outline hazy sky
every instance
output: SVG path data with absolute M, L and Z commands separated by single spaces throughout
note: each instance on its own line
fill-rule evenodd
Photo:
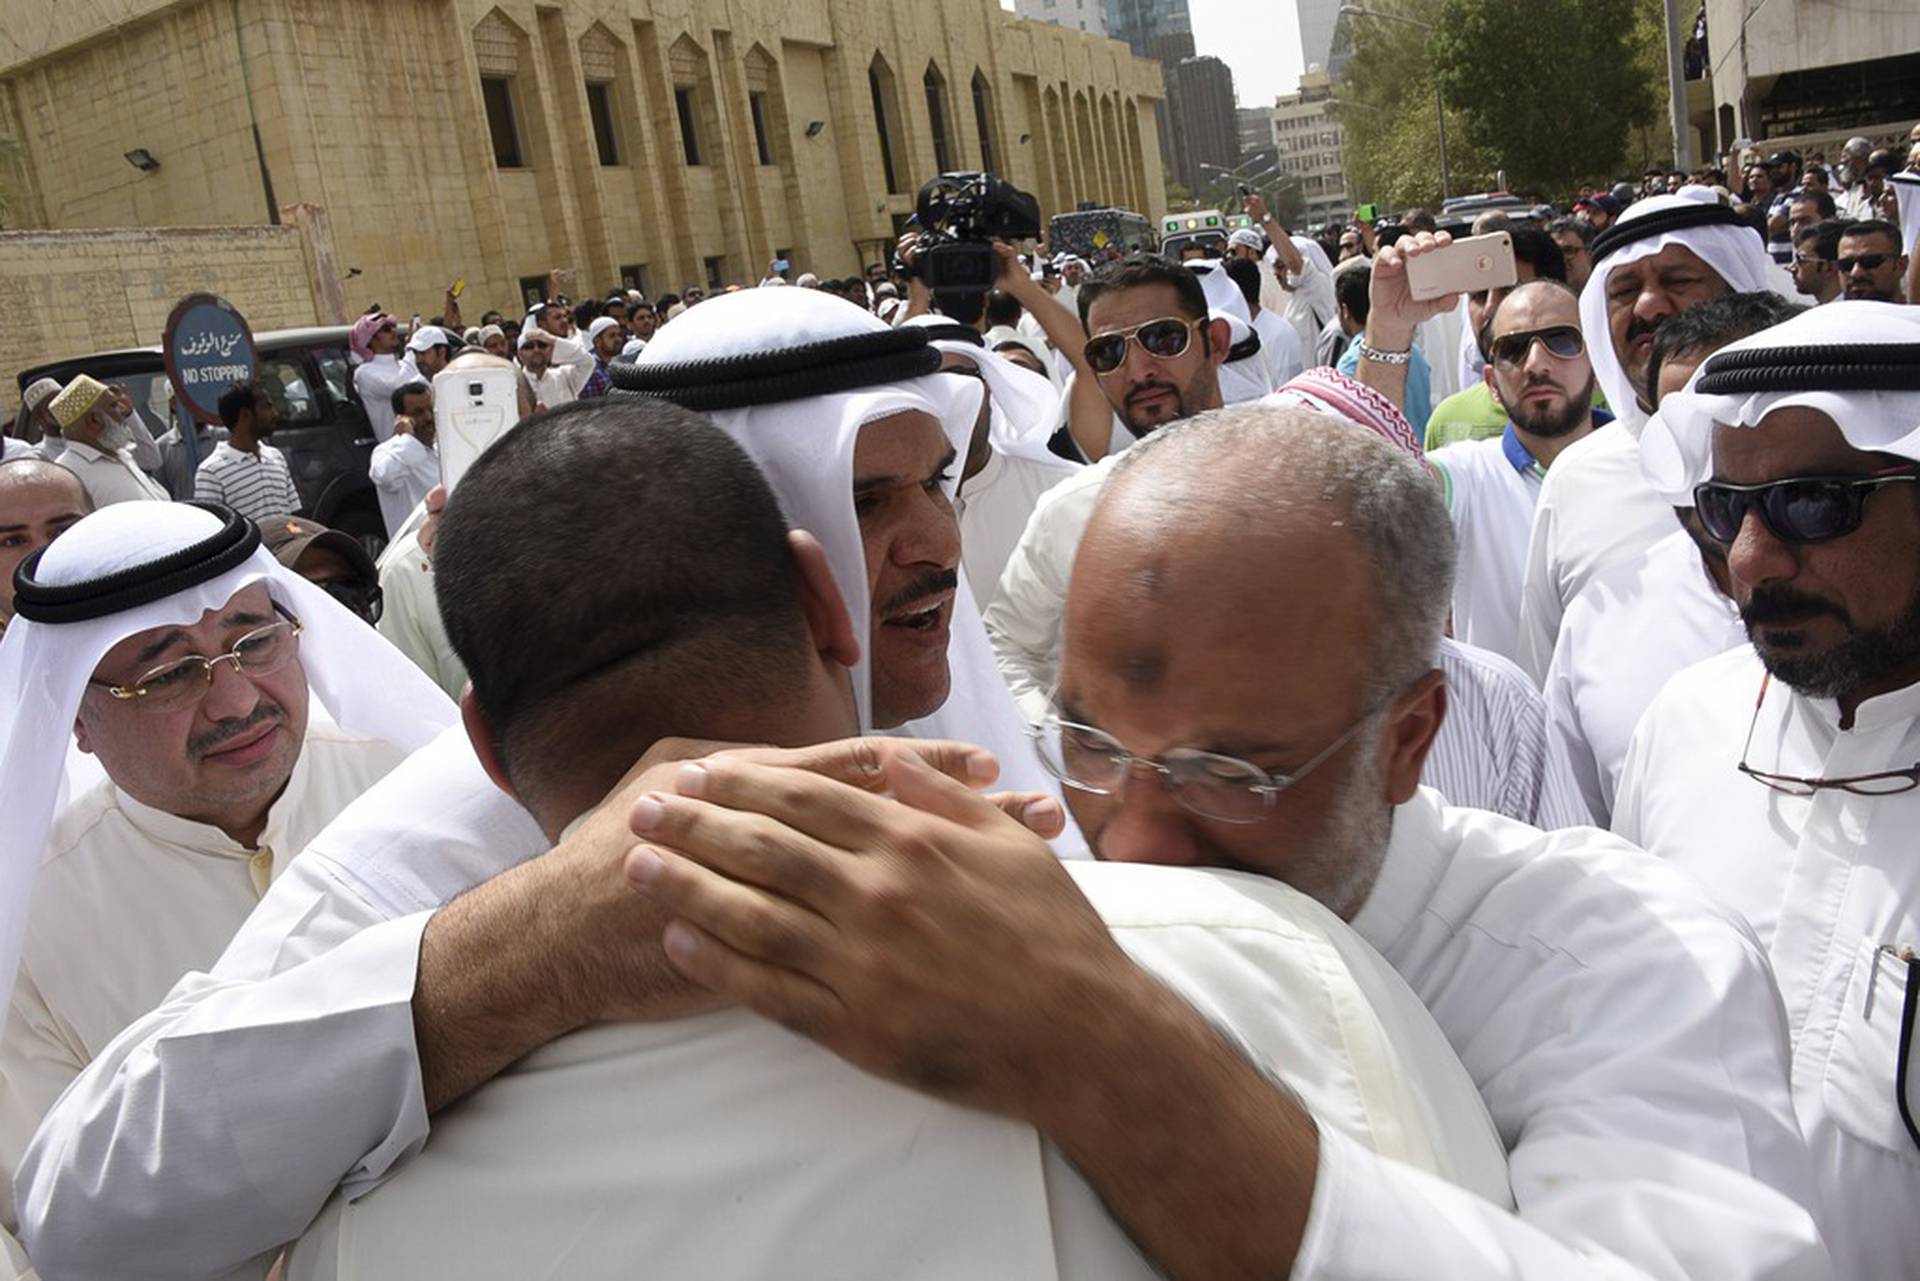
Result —
M 1302 68 L 1299 31 L 1293 0 L 1188 0 L 1198 53 L 1222 58 L 1233 71 L 1237 98 L 1242 106 L 1270 105 L 1276 95 L 1293 91 Z M 1013 10 L 1013 0 L 1001 0 L 1003 9 Z
M 1298 25 L 1292 0 L 1189 0 L 1197 53 L 1220 57 L 1233 71 L 1237 98 L 1242 106 L 1270 105 L 1277 94 L 1292 92 L 1302 68 Z

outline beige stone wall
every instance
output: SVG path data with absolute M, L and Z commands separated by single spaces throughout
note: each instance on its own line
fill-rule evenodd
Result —
M 216 292 L 234 303 L 255 330 L 315 324 L 320 314 L 308 283 L 309 254 L 302 231 L 294 227 L 238 227 L 34 232 L 0 232 L 0 404 L 15 405 L 18 371 L 40 362 L 88 352 L 159 343 L 167 317 L 180 297 L 196 291 Z
M 252 133 L 257 122 L 277 202 L 325 208 L 350 312 L 376 300 L 395 312 L 433 314 L 449 281 L 464 276 L 468 316 L 518 302 L 520 280 L 572 266 L 583 293 L 616 285 L 623 267 L 641 267 L 654 294 L 705 280 L 705 260 L 718 259 L 726 280 L 752 283 L 777 249 L 791 250 L 796 270 L 846 275 L 878 254 L 936 161 L 923 78 L 931 67 L 944 86 L 949 163 L 975 169 L 984 157 L 972 90 L 977 76 L 988 110 L 987 144 L 997 172 L 1039 196 L 1047 214 L 1091 198 L 1159 214 L 1165 204 L 1153 111 L 1163 92 L 1158 65 L 1131 57 L 1123 44 L 1013 17 L 991 0 L 568 0 L 62 0 L 52 21 L 14 24 L 0 39 L 0 128 L 25 144 L 26 170 L 9 181 L 14 226 L 72 228 L 260 223 L 267 208 Z M 525 167 L 495 167 L 480 82 L 482 73 L 511 74 Z M 868 71 L 878 57 L 891 72 L 895 190 L 885 190 Z M 620 163 L 601 165 L 589 119 L 587 80 L 610 85 Z M 683 164 L 674 88 L 689 88 L 697 105 L 702 164 Z M 764 94 L 770 164 L 759 164 L 749 95 Z M 162 166 L 142 175 L 122 158 L 145 146 Z

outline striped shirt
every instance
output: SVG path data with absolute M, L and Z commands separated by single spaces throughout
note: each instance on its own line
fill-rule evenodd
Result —
M 219 443 L 200 465 L 195 477 L 194 500 L 219 503 L 231 508 L 250 520 L 298 512 L 302 504 L 283 453 L 268 444 L 259 444 L 257 454 L 244 452 L 225 441 Z

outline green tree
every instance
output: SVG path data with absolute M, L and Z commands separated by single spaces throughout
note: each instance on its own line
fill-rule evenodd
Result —
M 1403 210 L 1417 205 L 1437 210 L 1443 195 L 1436 110 L 1434 63 L 1429 48 L 1431 33 L 1424 28 L 1438 23 L 1443 0 L 1377 0 L 1367 8 L 1411 20 L 1403 22 L 1381 17 L 1351 16 L 1352 55 L 1344 79 L 1336 89 L 1336 113 L 1345 133 L 1346 171 L 1354 204 L 1377 203 L 1385 210 Z M 1493 186 L 1493 166 L 1467 137 L 1461 109 L 1450 99 L 1446 116 L 1451 195 L 1485 190 Z
M 1430 42 L 1434 74 L 1446 100 L 1460 109 L 1463 139 L 1508 175 L 1509 186 L 1557 199 L 1592 175 L 1618 172 L 1627 164 L 1632 133 L 1654 121 L 1659 103 L 1646 73 L 1645 0 L 1438 0 L 1438 18 Z

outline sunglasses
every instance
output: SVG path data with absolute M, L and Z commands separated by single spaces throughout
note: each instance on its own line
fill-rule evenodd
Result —
M 1129 342 L 1137 342 L 1148 355 L 1161 359 L 1177 358 L 1188 349 L 1194 330 L 1202 321 L 1168 317 L 1151 320 L 1130 328 L 1102 333 L 1088 340 L 1083 351 L 1087 364 L 1097 374 L 1106 374 L 1118 369 L 1125 360 Z
M 1835 260 L 1835 267 L 1843 274 L 1849 274 L 1857 267 L 1868 272 L 1877 271 L 1887 262 L 1893 260 L 1895 255 L 1883 253 L 1846 257 L 1840 257 Z
M 1695 508 L 1707 533 L 1718 542 L 1729 545 L 1735 540 L 1750 509 L 1757 512 L 1770 532 L 1784 543 L 1805 544 L 1826 541 L 1852 533 L 1862 522 L 1865 499 L 1884 485 L 1920 480 L 1920 467 L 1906 466 L 1859 477 L 1800 477 L 1753 485 L 1737 485 L 1709 481 L 1694 489 Z
M 1562 325 L 1538 330 L 1516 332 L 1495 338 L 1491 341 L 1489 357 L 1497 367 L 1514 368 L 1524 363 L 1536 341 L 1543 345 L 1551 357 L 1564 360 L 1578 358 L 1584 351 L 1584 341 L 1578 327 Z

